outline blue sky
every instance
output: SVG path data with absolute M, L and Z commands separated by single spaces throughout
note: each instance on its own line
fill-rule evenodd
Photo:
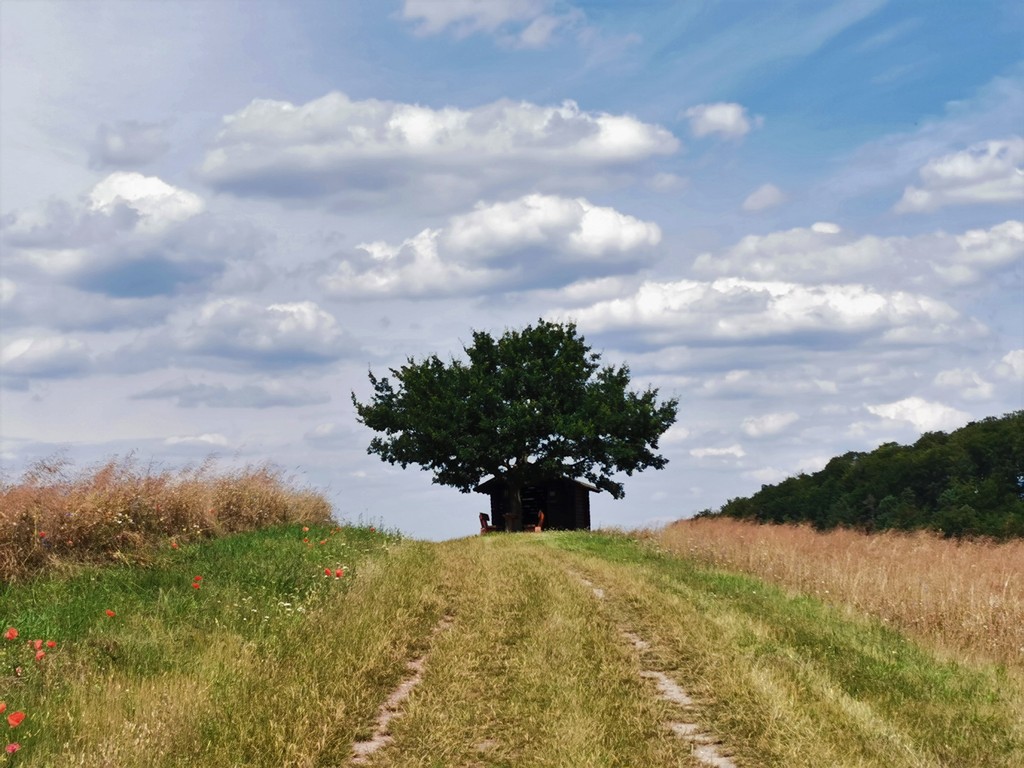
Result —
M 473 534 L 483 499 L 431 484 L 428 473 L 391 467 L 364 453 L 371 435 L 356 422 L 348 393 L 368 396 L 367 368 L 381 373 L 411 357 L 457 355 L 473 329 L 498 333 L 538 319 L 572 320 L 607 363 L 628 362 L 636 382 L 680 399 L 680 418 L 661 444 L 670 466 L 627 479 L 625 500 L 593 499 L 597 523 L 630 527 L 685 517 L 794 474 L 818 470 L 829 457 L 1024 408 L 1024 9 L 1016 2 L 557 2 L 550 0 L 334 2 L 120 2 L 1 0 L 0 9 L 0 460 L 8 476 L 59 450 L 81 465 L 127 453 L 172 468 L 215 454 L 224 466 L 271 461 L 331 495 L 342 518 L 371 520 L 429 539 Z

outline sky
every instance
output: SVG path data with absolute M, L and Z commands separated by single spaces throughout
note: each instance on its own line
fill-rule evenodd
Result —
M 433 484 L 429 472 L 392 466 L 365 452 L 373 433 L 357 422 L 350 396 L 370 397 L 368 371 L 382 375 L 410 359 L 459 357 L 477 329 L 497 335 L 538 321 L 572 322 L 605 364 L 628 364 L 634 384 L 680 400 L 678 421 L 659 442 L 669 466 L 624 478 L 626 498 L 592 497 L 594 526 L 639 527 L 684 518 L 793 475 L 820 470 L 831 457 L 1020 410 L 1024 399 L 1024 5 L 1014 1 L 800 1 L 352 0 L 0 1 L 0 465 L 9 480 L 38 460 L 61 454 L 83 468 L 116 456 L 172 470 L 214 457 L 223 469 L 271 462 L 297 483 L 324 491 L 342 520 L 375 524 L 432 540 L 475 534 L 487 497 Z

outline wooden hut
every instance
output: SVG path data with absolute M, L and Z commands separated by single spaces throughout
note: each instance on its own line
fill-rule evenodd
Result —
M 524 531 L 537 527 L 543 510 L 543 529 L 570 530 L 589 530 L 591 525 L 590 516 L 590 493 L 600 491 L 597 487 L 589 483 L 562 477 L 524 487 L 520 494 L 522 505 Z M 493 526 L 500 530 L 505 530 L 505 516 L 509 509 L 507 489 L 501 478 L 491 478 L 475 488 L 477 492 L 487 494 L 490 498 L 490 519 Z

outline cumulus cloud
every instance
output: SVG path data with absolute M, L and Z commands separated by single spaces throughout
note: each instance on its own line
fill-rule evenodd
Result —
M 167 437 L 164 441 L 166 445 L 193 445 L 224 446 L 228 445 L 228 441 L 226 437 L 219 433 L 204 433 L 199 435 L 179 436 L 173 436 Z
M 204 202 L 198 195 L 175 187 L 154 176 L 145 176 L 136 172 L 114 172 L 96 184 L 88 196 L 91 209 L 109 214 L 121 206 L 126 206 L 137 214 L 135 225 L 138 230 L 144 232 L 160 232 L 172 225 L 193 217 L 203 210 Z
M 935 385 L 943 389 L 952 390 L 959 396 L 966 400 L 982 401 L 991 399 L 995 388 L 990 382 L 986 381 L 976 372 L 969 369 L 960 368 L 940 371 L 934 378 Z
M 588 271 L 604 271 L 635 262 L 639 255 L 660 243 L 660 227 L 607 207 L 597 206 L 585 199 L 533 194 L 509 202 L 479 203 L 472 212 L 452 217 L 443 229 L 427 229 L 395 246 L 382 241 L 358 244 L 361 257 L 342 259 L 336 270 L 321 281 L 335 295 L 353 297 L 389 295 L 421 296 L 479 291 L 498 286 L 522 285 L 525 281 L 541 279 L 570 264 L 573 279 Z
M 969 230 L 958 235 L 941 232 L 912 237 L 896 236 L 884 238 L 870 235 L 856 237 L 846 234 L 835 224 L 820 221 L 809 227 L 744 237 L 735 246 L 719 254 L 703 253 L 694 261 L 694 269 L 701 275 L 735 275 L 764 280 L 779 279 L 816 281 L 855 278 L 875 274 L 884 267 L 888 281 L 918 286 L 935 281 L 947 285 L 962 285 L 977 282 L 1024 259 L 1024 222 L 1011 220 L 986 229 Z
M 132 121 L 120 121 L 113 124 L 101 124 L 97 130 L 96 136 L 90 151 L 90 165 L 95 168 L 118 168 L 143 166 L 154 161 L 165 153 L 171 146 L 166 137 L 166 123 L 155 124 Z
M 204 214 L 205 203 L 198 195 L 166 183 L 160 178 L 132 172 L 115 172 L 100 180 L 83 199 L 73 202 L 54 199 L 41 206 L 12 212 L 0 222 L 0 231 L 10 271 L 114 298 L 137 298 L 176 294 L 215 280 L 231 265 L 256 253 L 264 241 L 253 226 L 221 220 Z
M 4 345 L 0 353 L 0 365 L 5 376 L 33 378 L 59 378 L 86 372 L 92 365 L 92 357 L 88 346 L 80 340 L 65 336 L 27 336 L 14 339 Z
M 937 402 L 927 401 L 919 397 L 913 396 L 895 402 L 865 406 L 872 414 L 889 420 L 909 423 L 920 432 L 937 431 L 949 431 L 959 428 L 969 421 L 969 414 Z
M 747 109 L 738 103 L 714 103 L 697 105 L 682 112 L 681 116 L 689 120 L 692 134 L 698 138 L 715 135 L 731 139 L 740 139 L 752 130 L 763 125 L 763 117 L 758 116 L 752 117 L 748 114 Z
M 18 292 L 17 286 L 15 282 L 6 278 L 0 278 L 0 305 L 5 305 L 11 303 Z
M 458 39 L 478 33 L 497 35 L 501 41 L 523 48 L 539 48 L 549 44 L 558 29 L 582 23 L 584 16 L 580 10 L 570 7 L 562 13 L 552 12 L 551 0 L 405 0 L 401 14 L 402 19 L 416 22 L 415 33 L 424 36 L 450 31 Z
M 768 209 L 779 205 L 785 201 L 785 195 L 775 184 L 767 183 L 759 187 L 746 198 L 741 206 L 743 210 L 749 212 L 754 212 Z
M 744 433 L 751 437 L 761 437 L 775 435 L 783 431 L 798 420 L 799 416 L 791 411 L 781 413 L 771 413 L 758 417 L 750 417 L 743 420 L 742 427 Z
M 692 456 L 699 459 L 710 458 L 743 458 L 746 454 L 745 450 L 738 443 L 730 446 L 721 448 L 709 447 L 691 449 L 688 453 Z
M 920 169 L 921 186 L 908 186 L 894 210 L 901 213 L 912 212 L 926 212 L 950 205 L 985 204 L 1005 203 L 1024 200 L 1024 137 L 1017 136 L 1004 140 L 993 140 L 972 145 L 965 150 L 930 160 Z
M 351 341 L 332 316 L 312 301 L 272 304 L 265 306 L 241 298 L 218 298 L 205 303 L 195 312 L 175 318 L 174 337 L 178 348 L 183 352 L 267 366 L 322 364 L 334 361 L 350 347 Z
M 503 100 L 470 109 L 438 108 L 372 99 L 351 101 L 344 93 L 334 92 L 299 106 L 285 101 L 256 100 L 225 119 L 214 147 L 207 152 L 199 173 L 215 188 L 237 194 L 282 197 L 344 196 L 347 200 L 389 201 L 396 189 L 410 187 L 425 193 L 425 199 L 451 198 L 461 201 L 494 184 L 535 184 L 547 177 L 564 177 L 637 162 L 676 151 L 679 143 L 669 131 L 631 116 L 583 111 L 572 100 L 553 107 Z
M 131 399 L 173 399 L 178 407 L 191 408 L 202 406 L 213 408 L 247 408 L 262 409 L 276 407 L 298 407 L 329 402 L 330 396 L 325 393 L 311 391 L 304 388 L 287 385 L 277 382 L 270 382 L 266 384 L 247 384 L 236 387 L 219 384 L 195 383 L 187 379 L 168 383 L 133 395 Z
M 1020 381 L 1024 381 L 1024 349 L 1017 349 L 1007 353 L 1001 358 L 1000 362 L 996 367 L 996 371 L 1001 377 Z
M 686 342 L 708 342 L 745 343 L 767 340 L 799 339 L 803 344 L 812 338 L 820 345 L 830 338 L 836 343 L 848 344 L 851 337 L 873 337 L 882 342 L 942 343 L 975 336 L 984 330 L 975 323 L 965 321 L 953 307 L 930 297 L 906 292 L 880 292 L 858 284 L 805 285 L 796 283 L 751 281 L 735 278 L 724 278 L 710 282 L 685 280 L 670 282 L 645 281 L 633 295 L 599 302 L 575 311 L 562 310 L 560 315 L 573 318 L 588 331 L 615 331 L 637 335 L 651 343 Z

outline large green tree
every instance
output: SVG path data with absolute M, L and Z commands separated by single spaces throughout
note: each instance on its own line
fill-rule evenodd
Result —
M 592 352 L 574 325 L 542 321 L 494 339 L 487 332 L 474 332 L 472 344 L 464 348 L 467 360 L 452 359 L 448 364 L 434 355 L 418 362 L 411 358 L 400 369 L 389 369 L 395 381 L 368 373 L 374 393 L 368 403 L 351 396 L 361 422 L 376 432 L 367 450 L 394 465 L 417 464 L 434 473 L 434 482 L 469 492 L 489 474 L 502 480 L 508 493 L 510 512 L 505 522 L 506 530 L 522 529 L 521 489 L 535 482 L 565 476 L 585 479 L 619 499 L 624 495 L 623 486 L 611 476 L 665 466 L 668 460 L 657 454 L 659 437 L 676 421 L 678 399 L 658 402 L 657 389 L 632 390 L 628 366 L 600 366 L 600 355 Z

